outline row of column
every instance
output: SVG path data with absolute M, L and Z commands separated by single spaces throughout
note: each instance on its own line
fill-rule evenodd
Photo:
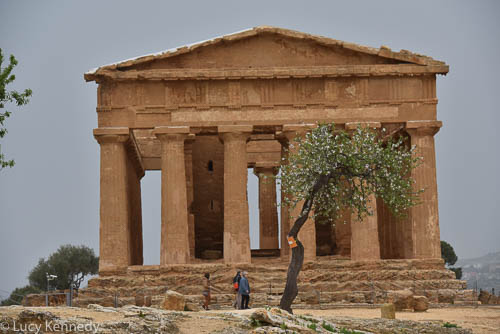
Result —
M 140 179 L 144 174 L 132 174 L 126 144 L 130 141 L 129 128 L 101 128 L 94 130 L 94 135 L 101 147 L 100 270 L 142 263 L 142 233 L 140 211 Z M 191 156 L 184 151 L 191 149 L 190 130 L 187 126 L 155 127 L 153 133 L 161 141 L 162 197 L 161 250 L 160 265 L 188 263 L 194 252 L 194 217 L 188 213 L 188 203 L 192 202 L 192 171 Z M 247 263 L 251 261 L 247 189 L 247 163 L 246 144 L 253 130 L 252 126 L 240 125 L 218 126 L 219 136 L 224 145 L 224 262 L 229 263 Z M 440 250 L 435 161 L 434 135 L 442 124 L 436 121 L 419 122 L 407 122 L 406 131 L 410 134 L 412 145 L 417 145 L 419 155 L 423 157 L 423 164 L 412 172 L 412 177 L 416 180 L 415 188 L 427 190 L 423 193 L 421 205 L 411 208 L 407 224 L 404 230 L 405 258 L 440 258 Z M 276 212 L 274 206 L 276 195 L 275 183 L 272 177 L 277 171 L 274 166 L 256 166 L 255 172 L 259 177 L 259 197 L 261 229 L 261 249 L 278 249 L 278 228 Z M 380 259 L 379 233 L 377 223 L 377 211 L 374 207 L 374 215 L 361 222 L 351 219 L 351 258 L 355 260 Z M 313 125 L 283 125 L 283 131 L 275 135 L 282 145 L 282 159 L 286 164 L 288 151 L 294 152 L 299 148 L 290 144 L 296 135 L 303 136 Z M 316 255 L 316 237 L 314 221 L 310 218 L 300 231 L 299 238 L 305 246 L 305 261 L 314 260 Z M 281 206 L 281 256 L 286 259 L 290 253 L 286 238 L 292 222 L 290 218 L 298 216 L 302 206 L 300 202 L 292 213 L 285 206 Z M 139 211 L 134 204 L 134 199 L 139 201 Z M 136 240 L 138 231 L 141 235 L 140 241 Z M 372 198 L 371 203 L 377 203 L 376 199 Z

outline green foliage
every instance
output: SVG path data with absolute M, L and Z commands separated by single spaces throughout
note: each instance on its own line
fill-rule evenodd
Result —
M 459 326 L 458 325 L 453 323 L 445 322 L 443 325 L 443 327 L 448 328 L 459 328 Z
M 307 326 L 310 330 L 311 329 L 315 331 L 317 331 L 317 325 L 315 323 L 311 323 Z
M 12 112 L 4 110 L 6 103 L 15 103 L 17 107 L 27 104 L 32 93 L 31 89 L 25 89 L 24 92 L 20 92 L 13 90 L 7 90 L 7 85 L 12 83 L 15 79 L 15 75 L 11 72 L 18 63 L 14 56 L 10 54 L 9 63 L 6 67 L 1 67 L 4 60 L 2 51 L 0 48 L 0 138 L 3 138 L 7 134 L 7 130 L 5 127 L 5 122 L 8 117 L 10 117 Z M 5 154 L 2 154 L 0 148 L 0 170 L 6 167 L 14 167 L 14 160 L 6 160 Z
M 86 246 L 81 246 L 63 245 L 55 252 L 49 256 L 47 260 L 41 258 L 38 263 L 31 271 L 28 277 L 30 284 L 42 290 L 47 290 L 47 281 L 46 274 L 57 275 L 56 279 L 50 282 L 51 288 L 64 289 L 69 289 L 72 282 L 74 288 L 78 289 L 85 276 L 98 273 L 98 257 L 96 257 L 93 250 Z
M 334 330 L 333 326 L 325 322 L 323 322 L 321 326 L 326 330 L 332 332 L 334 332 Z
M 445 241 L 441 241 L 441 253 L 442 257 L 447 265 L 454 265 L 458 259 L 455 252 L 453 248 L 450 244 Z
M 288 329 L 288 326 L 283 322 L 280 326 L 281 329 L 286 330 Z
M 320 179 L 327 180 L 327 184 L 321 187 L 313 198 L 312 209 L 314 216 L 326 217 L 333 223 L 343 210 L 349 208 L 356 210 L 359 220 L 373 213 L 370 208 L 369 197 L 373 194 L 382 199 L 392 212 L 399 217 L 404 216 L 408 208 L 418 204 L 418 195 L 424 190 L 413 190 L 414 181 L 409 176 L 412 170 L 420 164 L 421 158 L 415 156 L 414 152 L 415 148 L 408 148 L 404 137 L 393 139 L 392 136 L 383 137 L 386 133 L 385 128 L 381 131 L 382 137 L 373 130 L 359 127 L 350 134 L 343 130 L 337 130 L 333 124 L 322 124 L 308 133 L 304 138 L 298 137 L 290 145 L 288 163 L 284 160 L 281 169 L 281 185 L 285 193 L 289 195 L 285 197 L 285 203 L 291 210 L 301 201 L 310 199 L 315 185 Z M 292 153 L 295 145 L 299 146 L 296 154 Z
M 26 286 L 20 288 L 16 288 L 10 295 L 9 297 L 1 302 L 0 306 L 18 305 L 22 304 L 23 297 L 29 294 L 37 293 L 42 292 L 37 288 L 30 285 L 26 285 Z
M 442 257 L 444 260 L 446 265 L 450 266 L 455 264 L 457 262 L 458 258 L 453 248 L 450 244 L 445 241 L 441 241 L 441 253 Z M 462 277 L 462 268 L 458 267 L 449 267 L 448 269 L 452 270 L 455 274 L 457 279 L 461 279 Z
M 450 267 L 452 268 L 448 268 L 455 273 L 456 279 L 461 279 L 462 277 L 462 268 L 460 267 Z
M 260 327 L 262 326 L 262 322 L 261 324 L 260 320 L 252 318 L 251 319 L 251 323 L 250 323 L 252 327 Z
M 358 331 L 352 330 L 350 330 L 345 328 L 341 328 L 340 331 L 341 334 L 361 334 L 363 333 Z

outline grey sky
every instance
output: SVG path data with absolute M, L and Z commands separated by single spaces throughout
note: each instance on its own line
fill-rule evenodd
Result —
M 96 84 L 83 82 L 83 73 L 91 68 L 128 58 L 162 50 L 260 25 L 273 25 L 375 47 L 386 45 L 395 50 L 405 49 L 431 56 L 450 64 L 450 74 L 438 78 L 438 119 L 445 123 L 436 139 L 441 237 L 453 245 L 459 257 L 472 257 L 499 250 L 500 223 L 498 212 L 500 205 L 500 134 L 500 113 L 498 109 L 500 66 L 500 1 L 266 1 L 175 1 L 0 1 L 0 46 L 6 54 L 15 54 L 20 64 L 16 70 L 15 88 L 32 88 L 34 94 L 30 104 L 21 111 L 11 107 L 15 114 L 6 122 L 9 133 L 1 143 L 3 152 L 16 160 L 16 167 L 0 171 L 0 298 L 5 296 L 4 292 L 27 283 L 26 276 L 41 256 L 45 257 L 65 243 L 88 245 L 98 251 L 99 212 L 99 147 L 91 135 L 96 125 Z M 160 193 L 160 172 L 149 172 L 143 180 L 143 213 L 146 263 L 159 263 Z M 252 220 L 252 244 L 256 246 L 256 177 L 252 175 L 249 190 Z

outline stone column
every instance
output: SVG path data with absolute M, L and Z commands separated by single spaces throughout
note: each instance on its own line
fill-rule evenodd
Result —
M 282 259 L 288 260 L 290 255 L 290 249 L 288 244 L 287 235 L 290 230 L 289 213 L 289 209 L 285 204 L 285 199 L 287 195 L 284 192 L 281 186 L 281 205 L 280 210 L 281 214 L 280 235 L 281 244 L 280 255 Z M 276 137 L 279 141 L 281 145 L 281 164 L 288 164 L 288 150 L 289 144 L 287 136 L 280 132 L 281 133 L 276 134 Z
M 415 258 L 441 258 L 440 237 L 436 172 L 436 164 L 434 136 L 439 130 L 442 125 L 441 121 L 408 121 L 406 124 L 406 130 L 411 137 L 411 146 L 416 145 L 416 154 L 423 158 L 422 164 L 412 171 L 412 177 L 415 181 L 415 190 L 422 189 L 426 190 L 420 196 L 421 204 L 410 209 L 409 220 L 412 249 L 408 250 L 405 255 Z
M 372 216 L 366 216 L 363 221 L 359 221 L 357 213 L 354 209 L 351 216 L 351 260 L 380 260 L 380 246 L 377 213 L 377 203 L 375 195 L 373 194 L 369 196 L 368 203 L 371 206 Z M 373 128 L 380 128 L 381 124 L 377 122 L 368 122 L 364 123 L 346 123 L 346 131 L 354 131 L 359 126 Z M 357 180 L 358 184 L 361 181 Z
M 298 235 L 298 238 L 302 243 L 304 247 L 304 261 L 314 261 L 316 258 L 316 235 L 315 222 L 312 216 L 313 212 L 310 212 L 309 217 L 306 222 L 302 227 Z M 298 146 L 292 142 L 297 135 L 303 136 L 315 125 L 311 124 L 291 124 L 289 125 L 283 125 L 283 131 L 281 134 L 281 142 L 286 141 L 286 145 L 290 153 L 296 153 L 298 150 Z M 288 246 L 287 236 L 295 220 L 300 214 L 304 202 L 300 201 L 296 206 L 290 214 L 289 212 L 288 221 L 288 226 L 284 226 L 286 229 L 284 234 L 285 242 L 281 247 Z M 291 254 L 289 251 L 284 254 Z
M 365 217 L 363 221 L 359 221 L 356 210 L 353 212 L 351 218 L 351 260 L 378 260 L 381 258 L 380 253 L 380 249 L 378 225 L 377 217 L 376 200 L 375 195 L 370 195 L 368 204 L 372 206 L 373 215 Z
M 278 171 L 277 167 L 256 164 L 258 165 L 254 169 L 255 176 L 256 174 L 259 179 L 259 213 L 260 249 L 279 249 L 279 240 L 278 219 L 276 203 L 276 182 L 274 178 Z
M 177 264 L 189 263 L 188 215 L 187 208 L 186 173 L 184 151 L 184 141 L 187 137 L 189 133 L 189 127 L 183 126 L 164 126 L 155 128 L 153 132 L 161 142 L 162 176 L 162 213 L 160 265 Z
M 131 264 L 132 255 L 130 249 L 130 231 L 129 220 L 130 212 L 127 187 L 128 180 L 127 173 L 127 156 L 126 143 L 129 139 L 129 128 L 119 127 L 121 128 L 102 128 L 94 129 L 94 136 L 100 145 L 100 240 L 99 263 L 99 271 L 123 269 Z
M 128 152 L 127 167 L 128 182 L 127 193 L 128 197 L 130 236 L 131 265 L 143 265 L 143 239 L 142 226 L 141 183 L 140 181 L 144 175 L 145 171 L 139 151 L 132 131 L 130 132 L 130 136 L 126 146 Z
M 224 144 L 224 235 L 223 254 L 225 263 L 251 263 L 251 257 L 249 231 L 249 215 L 247 195 L 247 161 L 246 144 L 252 131 L 252 126 L 240 125 L 218 126 L 219 135 Z
M 193 167 L 193 159 L 192 155 L 193 151 L 193 145 L 195 138 L 195 134 L 190 134 L 185 142 L 185 159 L 186 177 L 187 199 L 188 221 L 188 229 L 189 243 L 190 257 L 193 258 L 195 257 L 195 230 L 194 215 L 192 212 L 192 206 L 194 199 Z
M 350 256 L 351 248 L 351 215 L 350 210 L 343 210 L 343 211 L 335 223 L 335 237 L 337 252 L 338 255 L 345 256 Z

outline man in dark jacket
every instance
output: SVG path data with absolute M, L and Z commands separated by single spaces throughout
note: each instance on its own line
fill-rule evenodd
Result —
M 249 302 L 250 288 L 248 280 L 248 274 L 245 270 L 242 274 L 242 277 L 239 284 L 239 292 L 241 295 L 241 309 L 249 309 L 248 304 Z

